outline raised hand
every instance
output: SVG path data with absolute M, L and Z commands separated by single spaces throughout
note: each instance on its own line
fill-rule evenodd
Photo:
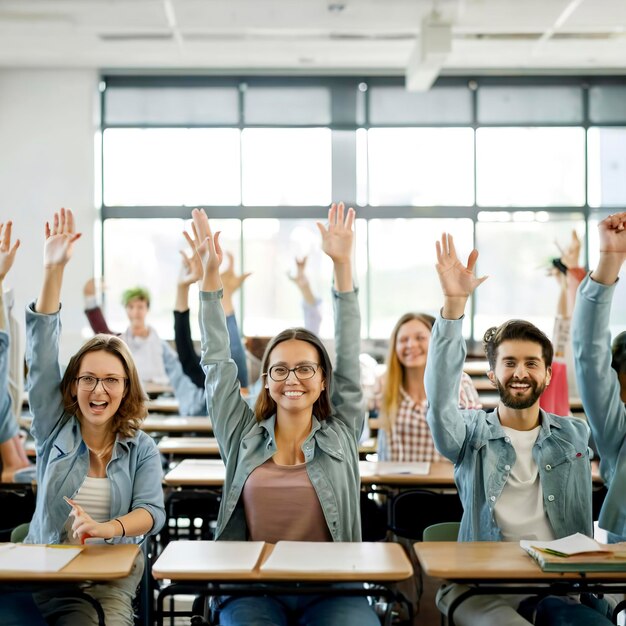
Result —
M 4 279 L 12 266 L 18 249 L 20 245 L 20 239 L 16 240 L 14 244 L 11 246 L 12 226 L 12 221 L 8 221 L 5 225 L 0 223 L 0 282 Z
M 234 255 L 230 252 L 225 252 L 228 259 L 228 268 L 221 273 L 220 276 L 225 293 L 229 293 L 231 294 L 238 290 L 246 279 L 251 275 L 251 272 L 244 273 L 240 275 L 237 275 L 234 270 Z
M 296 284 L 301 290 L 309 287 L 309 281 L 307 276 L 305 272 L 306 265 L 308 257 L 306 256 L 301 258 L 295 258 L 296 266 L 296 272 L 295 276 L 289 273 L 288 278 Z
M 318 221 L 317 225 L 322 237 L 322 250 L 332 259 L 334 263 L 346 264 L 351 262 L 353 241 L 354 235 L 353 228 L 355 217 L 355 212 L 353 208 L 349 208 L 344 218 L 345 207 L 343 201 L 338 204 L 333 203 L 330 208 L 328 214 L 328 228 Z
M 470 253 L 466 267 L 461 263 L 457 256 L 452 235 L 443 232 L 441 240 L 436 242 L 437 260 L 436 267 L 444 296 L 448 298 L 468 298 L 479 285 L 486 280 L 487 276 L 477 278 L 474 274 L 474 269 L 478 256 L 478 251 L 475 249 Z
M 45 227 L 44 268 L 64 267 L 70 259 L 72 255 L 74 243 L 81 235 L 81 233 L 76 233 L 74 219 L 72 211 L 68 209 L 61 208 L 59 213 L 55 212 L 52 226 L 51 228 L 47 221 Z
M 600 243 L 600 253 L 612 253 L 626 255 L 626 212 L 621 212 L 607 217 L 598 224 Z
M 561 254 L 561 262 L 569 269 L 580 266 L 579 260 L 581 248 L 581 242 L 575 230 L 572 230 L 570 242 L 568 246 L 564 249 L 559 246 L 558 241 L 556 244 Z
M 200 257 L 194 252 L 188 257 L 182 249 L 180 253 L 182 257 L 178 280 L 178 284 L 184 287 L 188 287 L 202 278 L 203 274 L 202 263 Z
M 222 286 L 219 275 L 219 268 L 222 261 L 223 255 L 219 240 L 220 231 L 216 232 L 214 236 L 211 230 L 208 218 L 204 209 L 194 209 L 192 212 L 192 226 L 193 238 L 186 232 L 183 233 L 194 253 L 198 255 L 203 269 L 203 278 L 202 289 L 211 291 L 218 289 Z

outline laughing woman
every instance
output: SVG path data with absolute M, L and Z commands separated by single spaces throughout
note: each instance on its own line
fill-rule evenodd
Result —
M 25 542 L 52 544 L 79 543 L 87 537 L 114 542 L 136 542 L 139 536 L 158 533 L 165 520 L 161 481 L 161 463 L 157 448 L 151 438 L 138 429 L 146 413 L 145 399 L 133 360 L 126 345 L 116 336 L 97 335 L 86 343 L 71 359 L 63 376 L 58 363 L 60 332 L 60 295 L 64 270 L 80 234 L 75 232 L 72 211 L 61 209 L 59 214 L 55 213 L 52 228 L 46 223 L 44 255 L 44 279 L 39 298 L 27 308 L 26 316 L 30 406 L 33 416 L 32 432 L 36 443 L 38 491 L 36 509 Z M 94 604 L 100 603 L 104 612 L 107 626 L 133 624 L 132 602 L 144 565 L 140 554 L 130 575 L 126 579 L 104 583 L 85 582 L 68 589 L 38 592 L 33 597 L 49 623 L 86 625 L 99 624 Z
M 302 328 L 287 329 L 269 341 L 262 363 L 263 386 L 253 412 L 240 396 L 235 363 L 230 359 L 227 330 L 220 302 L 222 291 L 219 270 L 222 257 L 218 232 L 213 236 L 204 210 L 193 210 L 194 239 L 186 238 L 202 259 L 204 270 L 200 293 L 201 303 L 202 364 L 206 374 L 207 395 L 213 397 L 214 429 L 227 470 L 216 533 L 217 540 L 249 540 L 275 543 L 280 540 L 321 541 L 361 541 L 359 502 L 358 441 L 363 425 L 359 371 L 360 320 L 357 296 L 352 283 L 352 254 L 354 210 L 350 208 L 344 218 L 344 205 L 331 205 L 327 227 L 318 224 L 322 237 L 322 248 L 334 263 L 335 289 L 334 295 L 337 365 L 334 373 L 327 353 L 319 337 Z M 288 624 L 288 615 L 311 626 L 334 624 L 368 626 L 380 623 L 364 597 L 302 596 L 259 596 L 227 599 L 221 606 L 220 623 L 226 626 Z

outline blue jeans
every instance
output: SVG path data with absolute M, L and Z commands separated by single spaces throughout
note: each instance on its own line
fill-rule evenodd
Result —
M 224 604 L 219 614 L 219 626 L 380 626 L 380 622 L 375 612 L 369 605 L 365 597 L 333 596 L 322 595 L 309 596 L 303 595 L 295 596 L 264 596 L 229 598 Z

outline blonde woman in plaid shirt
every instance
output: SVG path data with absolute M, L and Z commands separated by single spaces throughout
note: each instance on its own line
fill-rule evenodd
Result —
M 415 462 L 420 461 L 433 462 L 446 460 L 436 451 L 426 419 L 427 401 L 424 385 L 424 374 L 431 332 L 435 320 L 432 316 L 422 313 L 406 313 L 399 319 L 394 328 L 390 339 L 386 373 L 382 386 L 382 396 L 380 404 L 381 427 L 378 437 L 378 454 L 381 461 Z M 468 375 L 464 373 L 461 381 L 459 403 L 460 408 L 467 409 L 481 407 L 476 389 Z

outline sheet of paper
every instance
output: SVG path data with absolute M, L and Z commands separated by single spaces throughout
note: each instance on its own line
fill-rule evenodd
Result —
M 589 537 L 580 533 L 575 534 L 552 541 L 521 540 L 520 545 L 523 549 L 536 548 L 543 550 L 549 550 L 568 555 L 580 554 L 588 552 L 609 551 L 609 548 Z
M 0 550 L 0 570 L 5 571 L 55 572 L 60 570 L 82 552 L 80 547 L 50 546 L 44 546 L 24 544 L 15 544 L 9 549 Z
M 397 474 L 418 475 L 428 475 L 430 470 L 430 462 L 410 462 L 406 463 L 396 462 L 377 462 L 375 472 L 379 475 L 393 475 Z

